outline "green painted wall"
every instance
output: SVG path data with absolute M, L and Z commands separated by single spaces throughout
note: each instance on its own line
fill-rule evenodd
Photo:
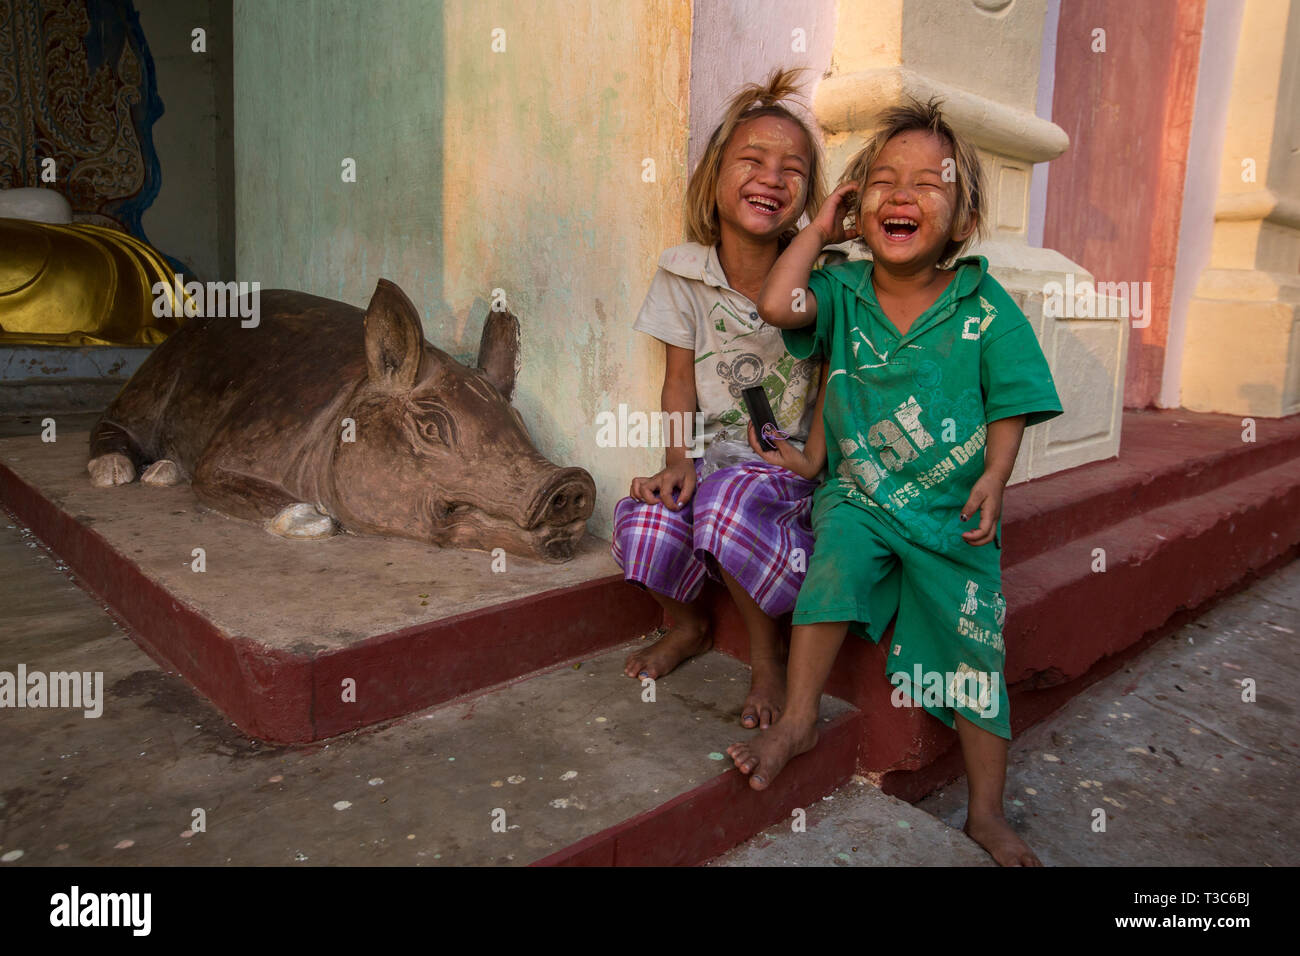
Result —
M 441 288 L 443 38 L 441 4 L 424 0 L 388 0 L 378 3 L 237 0 L 234 13 L 235 45 L 237 264 L 240 281 L 261 281 L 263 288 L 288 287 L 364 305 L 380 276 L 395 278 L 423 311 L 428 333 L 437 336 L 446 310 Z M 356 182 L 343 182 L 341 165 L 346 157 L 356 161 Z

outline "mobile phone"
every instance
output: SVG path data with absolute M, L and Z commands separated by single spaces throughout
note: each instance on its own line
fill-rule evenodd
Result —
M 743 390 L 742 395 L 751 420 L 759 439 L 760 446 L 766 451 L 775 451 L 776 447 L 763 434 L 765 424 L 770 424 L 775 428 L 779 429 L 771 409 L 770 404 L 764 389 L 760 386 L 752 386 Z

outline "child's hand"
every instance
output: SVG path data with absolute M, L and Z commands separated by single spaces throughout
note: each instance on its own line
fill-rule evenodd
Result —
M 809 480 L 815 479 L 821 470 L 820 466 L 815 467 L 803 452 L 787 441 L 777 438 L 770 439 L 776 446 L 777 451 L 769 451 L 763 448 L 759 440 L 754 424 L 750 420 L 747 431 L 749 444 L 766 462 L 782 467 Z
M 812 221 L 811 226 L 817 228 L 823 236 L 823 245 L 836 244 L 860 236 L 857 227 L 845 229 L 843 219 L 848 215 L 851 203 L 848 197 L 858 192 L 858 183 L 850 182 L 838 187 L 827 199 L 819 210 L 816 218 Z
M 669 510 L 680 511 L 690 500 L 696 487 L 696 474 L 693 460 L 687 459 L 675 463 L 671 463 L 654 476 L 634 478 L 631 484 L 630 496 L 648 504 L 660 503 Z M 676 501 L 672 500 L 672 491 L 679 489 Z
M 1001 513 L 1005 482 L 997 476 L 986 473 L 974 483 L 970 496 L 961 511 L 961 518 L 963 522 L 969 519 L 977 509 L 980 513 L 980 522 L 978 528 L 961 533 L 963 538 L 971 546 L 981 546 L 993 540 Z

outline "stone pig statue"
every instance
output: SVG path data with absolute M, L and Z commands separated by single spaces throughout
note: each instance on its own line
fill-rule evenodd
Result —
M 157 347 L 117 396 L 91 432 L 89 471 L 95 486 L 128 484 L 145 465 L 142 482 L 172 485 L 189 477 L 200 501 L 235 517 L 266 520 L 271 531 L 290 537 L 321 537 L 337 530 L 407 537 L 448 547 L 497 548 L 557 563 L 572 558 L 594 506 L 595 483 L 584 469 L 559 467 L 538 454 L 510 401 L 515 383 L 519 325 L 510 313 L 490 313 L 484 329 L 476 368 L 468 368 L 424 340 L 417 310 L 397 285 L 381 279 L 366 310 L 304 293 L 279 290 L 261 293 L 259 324 L 245 329 L 238 318 L 195 318 Z

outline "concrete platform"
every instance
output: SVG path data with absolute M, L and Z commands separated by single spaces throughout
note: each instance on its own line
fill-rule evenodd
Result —
M 200 506 L 188 485 L 163 489 L 134 484 L 106 489 L 91 487 L 85 472 L 88 432 L 63 427 L 52 444 L 32 435 L 0 439 L 0 502 L 66 561 L 81 583 L 98 596 L 156 658 L 179 671 L 245 731 L 266 741 L 307 742 L 386 720 L 636 636 L 659 623 L 659 608 L 647 595 L 625 585 L 604 543 L 590 537 L 573 561 L 558 566 L 508 555 L 504 573 L 494 573 L 489 553 L 438 548 L 409 540 L 343 535 L 322 541 L 289 541 Z M 202 548 L 205 571 L 193 571 L 195 548 Z M 355 701 L 345 699 L 343 681 L 355 680 Z
M 759 795 L 714 755 L 747 734 L 736 722 L 748 672 L 733 660 L 713 653 L 658 683 L 656 704 L 642 703 L 639 686 L 619 675 L 623 647 L 380 726 L 297 747 L 271 746 L 245 736 L 181 679 L 149 659 L 33 536 L 0 524 L 0 671 L 25 662 L 32 670 L 104 670 L 109 694 L 103 718 L 56 710 L 0 710 L 0 864 L 5 865 L 369 864 L 692 863 L 716 856 L 768 826 L 775 846 L 742 848 L 733 859 L 779 865 L 986 862 L 961 834 L 859 781 L 820 801 L 850 777 L 864 732 L 864 716 L 826 699 L 824 741 L 777 782 L 796 789 Z M 1217 658 L 1199 662 L 1215 676 L 1203 687 L 1168 670 L 1129 698 L 1098 684 L 1094 727 L 1070 709 L 1048 719 L 1013 743 L 1009 793 L 1014 821 L 1049 863 L 1264 862 L 1294 856 L 1295 838 L 1284 814 L 1294 782 L 1293 654 L 1290 615 L 1300 606 L 1294 588 L 1276 575 L 1220 605 L 1224 618 L 1204 617 Z M 1112 822 L 1105 848 L 1086 827 L 1096 794 L 1081 781 L 1100 780 Z M 1259 704 L 1230 704 L 1238 673 L 1263 674 Z M 960 824 L 964 786 L 943 794 L 942 818 Z M 808 832 L 790 832 L 790 810 L 808 807 Z M 1240 629 L 1261 656 L 1227 643 Z M 205 809 L 207 832 L 191 832 L 194 808 Z M 505 811 L 506 832 L 491 830 L 492 810 Z M 1152 763 L 1126 747 L 1155 746 Z M 1254 617 L 1233 610 L 1236 600 L 1260 610 Z
M 141 527 L 114 529 L 77 519 L 111 495 L 123 492 L 139 523 L 157 519 L 143 488 L 96 491 L 80 481 L 80 436 L 64 458 L 29 436 L 23 445 L 0 441 L 0 498 L 63 556 L 93 592 L 107 596 L 144 646 L 182 672 L 250 733 L 276 741 L 311 741 L 416 710 L 630 638 L 659 623 L 658 605 L 611 573 L 557 588 L 553 566 L 540 568 L 536 590 L 512 592 L 513 601 L 470 608 L 438 621 L 417 600 L 442 579 L 418 570 L 433 551 L 416 545 L 402 561 L 376 553 L 360 563 L 372 573 L 363 585 L 347 582 L 350 563 L 290 565 L 296 545 L 269 538 L 253 526 L 187 510 L 182 499 L 168 513 L 173 534 L 151 536 L 152 564 L 136 554 Z M 1300 417 L 1257 422 L 1257 442 L 1242 443 L 1240 421 L 1226 417 L 1169 412 L 1125 414 L 1125 459 L 1091 465 L 1011 488 L 1006 498 L 1004 588 L 1009 606 L 1006 632 L 1013 732 L 1020 735 L 1191 616 L 1300 552 Z M 892 795 L 914 802 L 962 773 L 955 735 L 917 708 L 891 708 L 882 648 L 860 641 L 847 641 L 826 689 L 855 706 L 857 769 Z M 315 575 L 348 588 L 339 615 L 374 600 L 364 613 L 399 629 L 371 637 L 314 608 Z M 711 593 L 717 649 L 743 660 L 749 644 L 734 607 L 716 588 Z M 484 554 L 447 567 L 463 584 L 448 583 L 444 596 L 455 601 L 459 586 L 468 602 L 492 578 Z M 322 630 L 293 632 L 293 616 L 275 611 L 281 592 L 298 595 Z M 261 628 L 262 617 L 230 611 L 233 606 L 268 609 L 268 623 L 284 627 L 274 647 L 234 628 Z M 197 544 L 207 548 L 209 569 L 231 577 L 195 583 L 186 563 Z M 338 689 L 346 676 L 358 679 L 358 703 L 342 704 Z M 216 627 L 190 602 L 206 594 Z M 1098 547 L 1107 552 L 1106 572 L 1092 570 Z M 357 544 L 364 539 L 338 539 L 321 550 Z M 170 587 L 187 588 L 184 598 L 173 598 Z M 238 571 L 245 559 L 256 573 Z
M 0 524 L 0 606 L 4 606 L 0 669 L 103 671 L 107 698 L 101 718 L 89 719 L 70 709 L 0 709 L 0 857 L 5 865 L 501 865 L 585 863 L 688 864 L 704 861 L 842 784 L 854 771 L 854 711 L 841 701 L 824 699 L 825 738 L 816 756 L 799 757 L 778 789 L 755 795 L 721 755 L 729 744 L 753 734 L 737 723 L 749 672 L 735 660 L 717 653 L 694 660 L 656 684 L 654 702 L 643 701 L 641 685 L 620 675 L 627 645 L 387 724 L 302 747 L 275 747 L 244 736 L 180 677 L 160 670 L 27 533 Z M 205 811 L 206 832 L 192 832 L 195 808 Z

